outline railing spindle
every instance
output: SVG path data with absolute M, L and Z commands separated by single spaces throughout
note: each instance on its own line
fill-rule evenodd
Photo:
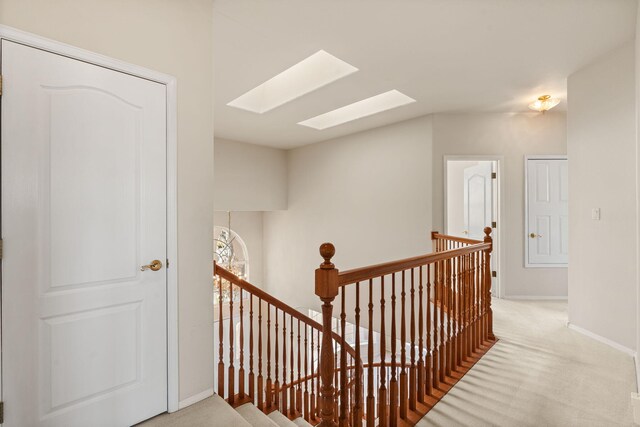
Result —
M 219 319 L 219 352 L 218 375 L 218 395 L 222 398 L 224 398 L 224 369 L 224 335 L 223 312 L 223 303 L 222 282 L 222 278 L 219 281 L 219 301 L 218 305 Z
M 258 393 L 257 400 L 258 408 L 263 409 L 264 405 L 263 390 L 264 385 L 263 382 L 264 381 L 262 367 L 263 369 L 262 348 L 263 348 L 262 343 L 262 300 L 260 297 L 258 300 L 258 367 L 258 372 L 257 387 Z
M 405 270 L 403 270 L 401 274 L 401 314 L 400 318 L 401 324 L 401 362 L 400 385 L 400 417 L 406 420 L 408 407 L 407 378 L 406 364 L 407 366 L 406 349 L 407 340 L 406 333 L 406 289 Z
M 234 336 L 233 313 L 233 283 L 229 282 L 230 287 L 229 312 L 229 357 L 228 380 L 228 401 L 230 405 L 234 406 L 235 396 L 235 385 L 234 381 L 235 379 L 234 356 Z
M 248 379 L 249 383 L 249 395 L 251 402 L 255 404 L 255 386 L 254 379 L 255 381 L 253 365 L 254 367 L 254 338 L 253 325 L 254 321 L 253 302 L 253 296 L 249 294 L 250 305 L 249 324 L 250 329 L 249 332 L 249 375 Z
M 239 298 L 240 300 L 239 313 L 239 365 L 240 365 L 238 373 L 238 386 L 239 390 L 238 394 L 241 401 L 245 396 L 245 379 L 244 356 L 244 321 L 243 323 L 244 313 L 243 293 L 242 289 L 239 289 Z
M 415 268 L 410 270 L 411 274 L 410 303 L 410 340 L 411 344 L 410 353 L 409 386 L 409 409 L 413 411 L 416 409 L 416 398 L 417 400 L 416 391 L 417 387 L 416 378 L 415 349 L 416 345 L 415 340 L 416 329 L 415 312 Z
M 369 293 L 368 316 L 368 341 L 367 345 L 368 355 L 367 359 L 368 367 L 367 394 L 366 411 L 367 427 L 375 427 L 375 408 L 374 385 L 374 373 L 373 364 L 374 360 L 373 325 L 374 325 L 373 318 L 373 280 L 369 279 Z
M 380 427 L 385 427 L 388 425 L 387 408 L 386 368 L 386 344 L 385 321 L 385 304 L 384 281 L 384 276 L 380 276 L 380 283 L 381 294 L 380 305 L 380 359 L 381 357 L 380 370 L 381 374 L 380 379 L 379 392 L 378 396 L 379 402 L 378 415 Z

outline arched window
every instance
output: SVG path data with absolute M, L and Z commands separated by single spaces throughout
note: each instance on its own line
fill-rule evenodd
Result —
M 216 264 L 228 270 L 237 276 L 245 280 L 249 281 L 249 260 L 247 246 L 239 235 L 234 231 L 227 227 L 214 226 L 214 260 Z M 220 292 L 222 286 L 222 293 L 223 303 L 230 301 L 229 285 L 225 280 L 221 285 L 217 280 L 214 284 L 214 305 L 219 304 Z M 238 297 L 238 289 L 234 289 L 234 302 Z

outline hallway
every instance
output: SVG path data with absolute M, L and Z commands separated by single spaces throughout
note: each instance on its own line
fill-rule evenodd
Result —
M 485 356 L 420 422 L 417 426 L 519 426 L 613 426 L 633 424 L 630 393 L 635 391 L 635 373 L 632 359 L 625 354 L 567 328 L 567 303 L 563 301 L 518 301 L 493 299 L 495 331 L 500 340 Z

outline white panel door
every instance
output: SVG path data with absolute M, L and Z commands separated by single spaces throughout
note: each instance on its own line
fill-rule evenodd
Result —
M 141 265 L 166 260 L 166 97 L 164 85 L 4 40 L 1 45 L 3 84 L 1 130 L 2 230 L 6 253 L 2 263 L 2 329 L 3 335 L 2 384 L 6 426 L 128 426 L 167 410 L 166 269 L 141 271 Z
M 491 227 L 493 207 L 493 195 L 492 168 L 493 162 L 489 161 L 478 162 L 478 165 L 466 168 L 464 172 L 464 222 L 466 231 L 469 238 L 480 240 L 484 240 L 484 227 Z
M 564 159 L 527 159 L 527 212 L 528 220 L 526 234 L 528 249 L 528 255 L 527 264 L 532 265 L 566 266 L 568 262 L 568 161 Z

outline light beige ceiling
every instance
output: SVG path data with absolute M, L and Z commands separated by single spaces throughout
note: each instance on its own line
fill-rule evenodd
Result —
M 560 108 L 566 108 L 566 76 L 635 36 L 636 0 L 214 0 L 215 133 L 218 137 L 283 148 L 292 148 L 431 113 L 466 112 L 527 112 L 527 104 L 543 93 L 563 98 Z M 358 72 L 264 114 L 257 114 L 230 107 L 226 103 L 321 49 L 359 68 Z M 391 89 L 397 89 L 415 99 L 415 103 L 322 131 L 300 126 L 297 122 Z

